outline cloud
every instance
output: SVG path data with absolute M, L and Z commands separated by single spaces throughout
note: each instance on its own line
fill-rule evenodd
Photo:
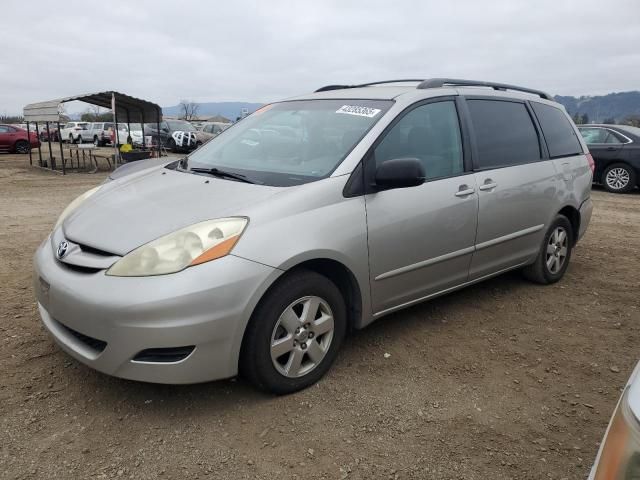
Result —
M 182 0 L 178 2 L 113 0 L 103 4 L 69 0 L 60 5 L 38 0 L 7 2 L 3 7 L 3 27 L 0 31 L 0 42 L 5 46 L 0 53 L 0 113 L 19 113 L 27 103 L 83 93 L 112 89 L 168 106 L 183 98 L 201 101 L 243 100 L 265 102 L 306 92 L 325 84 L 360 82 L 391 78 L 445 76 L 492 80 L 523 85 L 565 95 L 597 94 L 637 89 L 640 79 L 639 29 L 635 20 L 640 12 L 640 1 L 622 0 L 608 6 L 600 0 L 476 1 L 320 1 L 289 0 L 219 2 Z

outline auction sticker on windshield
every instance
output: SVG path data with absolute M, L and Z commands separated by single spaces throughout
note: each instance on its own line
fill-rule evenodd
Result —
M 371 118 L 375 117 L 381 110 L 379 109 L 362 106 L 344 105 L 335 112 L 339 113 L 360 116 Z

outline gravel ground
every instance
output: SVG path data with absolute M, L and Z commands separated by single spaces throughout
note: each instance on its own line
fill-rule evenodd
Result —
M 104 180 L 105 173 L 60 176 L 30 168 L 24 156 L 1 155 L 0 160 L 0 374 L 0 478 L 199 478 L 232 479 L 256 478 L 441 479 L 585 479 L 617 398 L 638 357 L 640 262 L 640 194 L 614 195 L 594 189 L 595 212 L 587 236 L 578 246 L 563 282 L 545 288 L 527 283 L 515 272 L 389 316 L 350 337 L 330 373 L 318 385 L 288 397 L 274 397 L 256 392 L 241 379 L 188 386 L 164 386 L 121 380 L 96 373 L 57 349 L 40 324 L 31 287 L 31 263 L 34 250 L 46 236 L 64 206 L 77 195 Z

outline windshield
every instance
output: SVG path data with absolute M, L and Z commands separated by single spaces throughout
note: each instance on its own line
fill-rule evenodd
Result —
M 184 121 L 167 121 L 167 123 L 172 131 L 196 131 L 196 129 L 191 123 Z
M 317 180 L 329 176 L 374 124 L 381 118 L 391 105 L 392 101 L 342 99 L 344 100 L 315 100 L 293 101 L 267 105 L 223 132 L 190 155 L 187 160 L 189 167 L 210 168 L 214 167 L 243 175 L 254 182 L 276 186 L 292 186 Z
M 137 123 L 131 123 L 130 125 L 131 131 L 140 131 L 141 129 L 141 124 Z M 128 129 L 129 129 L 127 124 L 118 124 L 118 128 L 119 130 L 128 131 Z

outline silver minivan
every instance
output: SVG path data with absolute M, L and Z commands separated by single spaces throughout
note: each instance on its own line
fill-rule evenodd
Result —
M 582 138 L 564 109 L 544 92 L 503 84 L 451 79 L 431 79 L 326 86 L 313 93 L 264 106 L 185 158 L 131 163 L 117 169 L 108 181 L 71 202 L 35 255 L 35 282 L 38 306 L 44 325 L 64 351 L 97 370 L 123 378 L 162 383 L 193 383 L 242 375 L 260 388 L 280 394 L 299 390 L 319 380 L 332 365 L 346 334 L 390 313 L 516 268 L 529 279 L 551 285 L 564 276 L 574 247 L 587 228 L 593 210 L 590 197 L 593 163 Z

